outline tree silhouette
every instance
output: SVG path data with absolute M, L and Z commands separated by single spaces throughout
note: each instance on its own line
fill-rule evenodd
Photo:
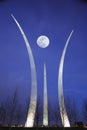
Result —
M 86 98 L 83 102 L 83 117 L 86 124 L 87 124 L 87 100 Z
M 35 118 L 35 126 L 37 126 L 37 128 L 40 124 L 42 116 L 42 110 L 41 112 L 42 108 L 41 103 L 40 96 L 38 96 L 37 103 L 36 111 Z
M 4 104 L 2 103 L 0 107 L 0 124 L 4 124 L 5 123 L 6 115 L 6 110 Z
M 6 101 L 2 103 L 1 102 L 0 109 L 0 124 L 3 125 L 9 125 L 9 126 L 17 124 L 15 125 L 19 125 L 19 124 L 22 120 L 24 115 L 23 108 L 19 103 L 18 100 L 18 94 L 17 89 L 16 89 L 13 94 L 13 96 L 9 98 L 8 96 L 6 100 Z
M 8 104 L 9 102 L 8 107 L 9 111 L 8 112 L 9 119 L 8 124 L 11 125 L 14 123 L 15 114 L 16 108 L 18 104 L 17 105 L 18 101 L 17 88 L 15 89 L 17 90 L 15 90 L 13 95 L 11 99 L 9 99 Z
M 56 103 L 55 103 L 53 108 L 52 111 L 53 115 L 53 119 L 55 126 L 60 126 L 61 124 L 61 119 L 60 114 L 59 105 Z
M 15 121 L 17 126 L 20 125 L 21 121 L 23 117 L 23 111 L 21 105 L 19 105 L 16 110 L 14 118 L 15 118 Z

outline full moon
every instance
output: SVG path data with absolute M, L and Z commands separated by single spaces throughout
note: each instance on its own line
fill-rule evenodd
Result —
M 50 42 L 48 37 L 44 35 L 42 35 L 38 37 L 37 40 L 37 45 L 42 48 L 47 48 L 45 47 L 49 46 L 49 44 Z

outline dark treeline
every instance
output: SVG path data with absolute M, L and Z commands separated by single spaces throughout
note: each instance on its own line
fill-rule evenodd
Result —
M 0 106 L 0 125 L 4 126 L 2 125 L 9 125 L 7 126 L 14 125 L 18 125 L 23 124 L 25 119 L 26 119 L 27 110 L 28 106 L 28 103 L 26 99 L 26 106 L 22 106 L 19 101 L 17 89 L 16 89 L 12 97 L 8 98 L 10 97 L 7 97 L 6 101 L 1 103 Z
M 9 126 L 14 125 L 19 126 L 17 125 L 22 125 L 24 126 L 26 120 L 28 109 L 29 103 L 29 99 L 26 100 L 26 105 L 21 105 L 19 100 L 18 98 L 18 94 L 16 89 L 12 97 L 10 98 L 8 97 L 5 102 L 1 103 L 0 106 L 0 125 L 5 126 L 3 125 Z M 50 104 L 52 103 L 48 101 L 48 118 L 49 126 L 62 126 L 61 120 L 59 107 L 58 103 Z M 70 98 L 72 97 L 66 97 L 65 99 L 65 103 L 67 112 L 71 126 L 74 126 L 75 122 L 78 122 L 78 109 L 76 103 L 73 99 Z M 36 110 L 34 126 L 42 126 L 43 122 L 43 102 L 42 104 L 41 99 L 39 95 L 38 97 L 37 104 L 37 108 Z M 84 100 L 82 108 L 83 119 L 85 122 L 86 125 L 87 121 L 86 123 L 87 118 L 87 100 Z

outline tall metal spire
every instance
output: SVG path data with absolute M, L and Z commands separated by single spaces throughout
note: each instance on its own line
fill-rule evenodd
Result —
M 25 125 L 25 127 L 33 127 L 35 115 L 36 109 L 37 95 L 37 84 L 36 73 L 36 69 L 33 56 L 31 48 L 27 38 L 22 28 L 14 16 L 11 14 L 11 15 L 13 19 L 17 25 L 24 40 L 28 53 L 30 62 L 31 74 L 31 95 L 29 108 L 27 118 Z
M 48 104 L 47 91 L 47 82 L 46 69 L 46 64 L 44 62 L 44 99 L 43 103 L 44 101 L 43 108 L 43 124 L 44 126 L 48 126 Z
M 58 91 L 59 101 L 60 113 L 62 121 L 62 123 L 64 127 L 70 127 L 70 123 L 68 117 L 65 106 L 64 101 L 63 87 L 63 72 L 64 60 L 67 48 L 71 37 L 73 33 L 73 30 L 72 30 L 67 40 L 64 48 L 63 51 L 61 58 L 59 67 L 58 80 Z

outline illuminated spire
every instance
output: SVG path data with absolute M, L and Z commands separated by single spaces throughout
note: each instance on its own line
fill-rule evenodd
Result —
M 16 19 L 13 15 L 11 15 L 18 27 L 24 40 L 28 53 L 30 62 L 31 72 L 31 95 L 29 108 L 27 118 L 25 125 L 25 127 L 33 127 L 34 123 L 36 109 L 37 95 L 37 83 L 36 74 L 36 70 L 33 56 L 31 48 L 26 36 L 23 30 L 20 25 Z
M 48 126 L 48 105 L 47 92 L 47 83 L 46 70 L 46 66 L 44 62 L 44 99 L 43 103 L 44 101 L 43 108 L 43 124 L 44 126 Z
M 62 121 L 63 126 L 66 127 L 70 127 L 70 124 L 67 114 L 64 102 L 63 88 L 63 72 L 64 60 L 67 48 L 71 37 L 73 33 L 73 29 L 69 36 L 67 40 L 62 54 L 59 67 L 58 80 L 58 91 L 59 101 L 60 113 Z

